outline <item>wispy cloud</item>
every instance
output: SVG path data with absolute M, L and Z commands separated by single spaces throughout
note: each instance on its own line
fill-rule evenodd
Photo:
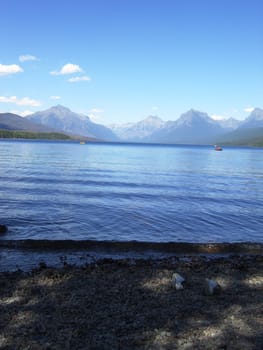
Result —
M 102 113 L 105 111 L 102 109 L 97 108 L 93 108 L 89 110 L 88 113 L 92 113 L 97 114 L 98 113 Z
M 85 112 L 85 116 L 87 113 L 89 117 L 93 122 L 97 123 L 101 121 L 103 119 L 101 114 L 105 111 L 104 110 L 99 108 L 94 108 L 90 109 L 86 114 Z
M 245 112 L 250 113 L 254 110 L 254 107 L 248 107 L 244 109 Z
M 37 57 L 29 54 L 25 55 L 20 55 L 19 57 L 19 61 L 21 62 L 32 61 L 36 61 L 37 59 Z
M 21 106 L 27 106 L 36 107 L 41 106 L 41 102 L 37 100 L 32 99 L 28 97 L 26 97 L 20 98 L 20 99 L 15 96 L 9 96 L 11 97 L 4 96 L 0 96 L 0 103 L 9 103 Z
M 0 64 L 0 76 L 8 75 L 23 72 L 23 70 L 20 66 L 15 64 L 7 65 Z
M 65 64 L 59 71 L 51 71 L 50 74 L 53 75 L 62 75 L 78 73 L 83 72 L 83 70 L 80 66 L 76 64 L 68 63 L 69 64 Z
M 225 118 L 227 117 L 220 115 L 211 115 L 211 117 L 212 119 L 218 121 L 227 119 Z
M 50 99 L 54 100 L 58 100 L 62 98 L 59 96 L 50 96 Z
M 34 112 L 30 110 L 18 111 L 20 110 L 11 110 L 10 113 L 16 114 L 20 116 L 24 117 L 28 115 L 33 114 Z
M 90 81 L 91 79 L 90 77 L 86 76 L 80 76 L 78 77 L 73 77 L 69 79 L 68 78 L 68 82 L 74 83 L 84 81 Z

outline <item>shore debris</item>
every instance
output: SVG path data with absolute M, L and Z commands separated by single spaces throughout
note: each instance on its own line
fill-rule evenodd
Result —
M 185 282 L 185 278 L 183 277 L 178 273 L 174 273 L 172 276 L 172 281 L 173 285 L 176 290 L 180 290 L 184 289 L 183 283 Z
M 218 294 L 220 294 L 221 290 L 221 286 L 218 283 L 218 282 L 212 279 L 205 278 L 204 293 L 206 295 L 210 295 L 210 296 Z

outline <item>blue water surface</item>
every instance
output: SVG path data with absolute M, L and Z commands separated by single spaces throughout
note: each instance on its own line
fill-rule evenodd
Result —
M 9 233 L 0 239 L 69 239 L 80 240 L 89 239 L 102 240 L 176 242 L 263 242 L 263 149 L 225 147 L 222 152 L 215 152 L 212 146 L 194 146 L 88 143 L 84 145 L 62 142 L 0 141 L 0 222 L 9 226 Z

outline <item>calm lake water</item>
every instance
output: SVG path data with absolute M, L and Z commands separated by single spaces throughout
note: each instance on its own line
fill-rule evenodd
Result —
M 127 144 L 91 144 L 81 145 L 76 143 L 0 141 L 0 223 L 8 225 L 10 231 L 0 239 L 47 239 L 102 240 L 176 242 L 240 242 L 247 241 L 263 243 L 263 149 L 237 148 L 225 148 L 222 153 L 214 151 L 212 147 L 204 146 L 135 145 Z

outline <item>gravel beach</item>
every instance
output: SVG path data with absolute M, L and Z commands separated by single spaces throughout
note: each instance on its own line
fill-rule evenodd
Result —
M 254 256 L 234 256 L 211 259 L 200 256 L 181 259 L 174 257 L 156 260 L 112 259 L 104 259 L 85 266 L 71 266 L 66 264 L 62 269 L 48 267 L 43 263 L 38 268 L 28 272 L 0 272 L 0 349 L 35 349 L 159 349 L 263 349 L 263 255 Z M 221 286 L 220 291 L 212 296 L 205 293 L 205 278 L 213 279 Z M 183 289 L 177 290 L 174 286 L 173 273 L 178 273 L 184 278 Z

